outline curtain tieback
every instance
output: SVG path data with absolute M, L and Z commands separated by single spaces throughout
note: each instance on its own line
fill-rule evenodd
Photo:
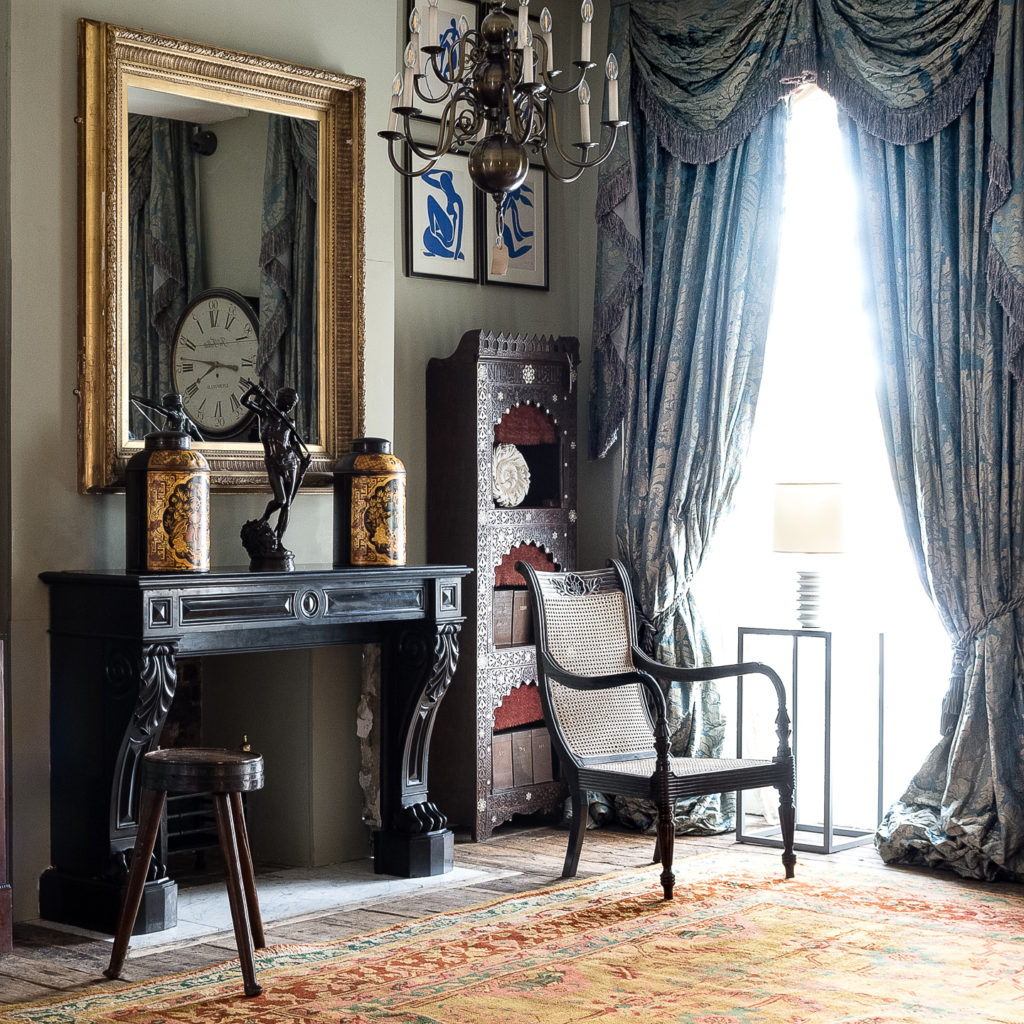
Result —
M 653 645 L 656 638 L 660 636 L 664 626 L 672 612 L 672 605 L 662 612 L 649 616 L 645 614 L 638 599 L 634 597 L 634 608 L 637 622 L 640 646 L 649 653 L 653 650 Z M 683 594 L 689 591 L 691 581 L 687 579 L 683 590 L 678 593 L 676 600 L 680 600 Z
M 1024 591 L 1010 601 L 1006 602 L 961 633 L 953 643 L 953 654 L 951 675 L 948 688 L 942 702 L 941 729 L 943 734 L 950 732 L 957 725 L 962 707 L 964 694 L 966 659 L 976 640 L 993 622 L 1020 609 L 1024 604 Z

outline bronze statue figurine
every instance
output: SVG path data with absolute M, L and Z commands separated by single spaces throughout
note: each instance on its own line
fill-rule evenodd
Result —
M 248 387 L 241 399 L 242 404 L 256 412 L 270 487 L 273 495 L 260 519 L 246 521 L 241 530 L 242 543 L 250 557 L 250 570 L 294 570 L 294 555 L 283 546 L 283 536 L 287 527 L 291 504 L 300 487 L 311 460 L 311 455 L 290 414 L 298 399 L 294 388 L 281 387 L 273 398 L 263 384 L 246 381 Z M 276 510 L 278 515 L 275 527 L 270 526 L 269 519 Z
M 132 396 L 130 400 L 134 404 L 162 414 L 168 419 L 163 429 L 167 432 L 186 433 L 199 442 L 204 441 L 203 435 L 184 409 L 181 395 L 176 393 L 170 393 L 163 396 L 161 405 L 138 396 Z

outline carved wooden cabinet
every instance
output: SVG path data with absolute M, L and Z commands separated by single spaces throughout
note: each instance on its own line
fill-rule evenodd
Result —
M 544 727 L 536 687 L 536 663 L 524 579 L 513 569 L 517 558 L 529 561 L 540 569 L 573 567 L 577 548 L 577 455 L 576 372 L 579 348 L 577 338 L 528 335 L 499 335 L 473 330 L 465 334 L 451 357 L 430 360 L 427 373 L 427 547 L 430 559 L 456 560 L 475 569 L 464 590 L 465 623 L 455 679 L 435 722 L 430 785 L 453 822 L 471 828 L 474 839 L 483 839 L 514 814 L 556 810 L 564 795 Z

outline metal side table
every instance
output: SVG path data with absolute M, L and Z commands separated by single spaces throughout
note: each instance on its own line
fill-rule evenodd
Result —
M 825 630 L 738 627 L 738 661 L 765 660 L 751 650 L 750 638 L 790 638 L 791 666 L 789 693 L 789 710 L 792 722 L 792 740 L 796 769 L 797 820 L 795 850 L 803 852 L 830 854 L 873 841 L 875 828 L 840 827 L 835 824 L 833 796 L 833 704 L 832 673 L 833 633 Z M 801 735 L 802 702 L 809 704 L 814 692 L 807 693 L 807 687 L 815 687 L 821 715 L 810 726 L 820 725 L 823 808 L 821 824 L 802 822 L 799 796 L 801 784 L 801 749 L 811 752 L 814 733 Z M 877 752 L 876 821 L 880 821 L 883 813 L 884 659 L 884 634 L 879 633 L 877 671 Z M 777 824 L 747 829 L 743 793 L 736 793 L 737 841 L 765 846 L 782 847 L 781 832 Z M 737 757 L 744 757 L 743 740 L 744 681 L 741 676 L 737 684 Z M 807 658 L 815 656 L 815 678 L 809 682 L 801 676 L 801 666 L 807 671 Z M 869 768 L 873 744 L 865 744 L 865 766 Z M 808 785 L 807 774 L 813 767 L 804 772 L 804 783 Z

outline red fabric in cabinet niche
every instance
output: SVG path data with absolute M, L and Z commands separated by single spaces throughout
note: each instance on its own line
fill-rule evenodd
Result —
M 526 581 L 514 568 L 516 561 L 521 560 L 531 565 L 539 572 L 559 571 L 559 567 L 548 552 L 533 544 L 514 545 L 504 556 L 495 570 L 495 587 L 526 587 Z
M 494 731 L 500 731 L 541 722 L 543 718 L 542 708 L 536 683 L 531 682 L 515 688 L 504 698 L 494 714 Z
M 530 445 L 547 444 L 554 444 L 558 438 L 555 427 L 549 415 L 538 407 L 529 405 L 518 405 L 511 408 L 494 426 L 494 440 L 496 444 Z

